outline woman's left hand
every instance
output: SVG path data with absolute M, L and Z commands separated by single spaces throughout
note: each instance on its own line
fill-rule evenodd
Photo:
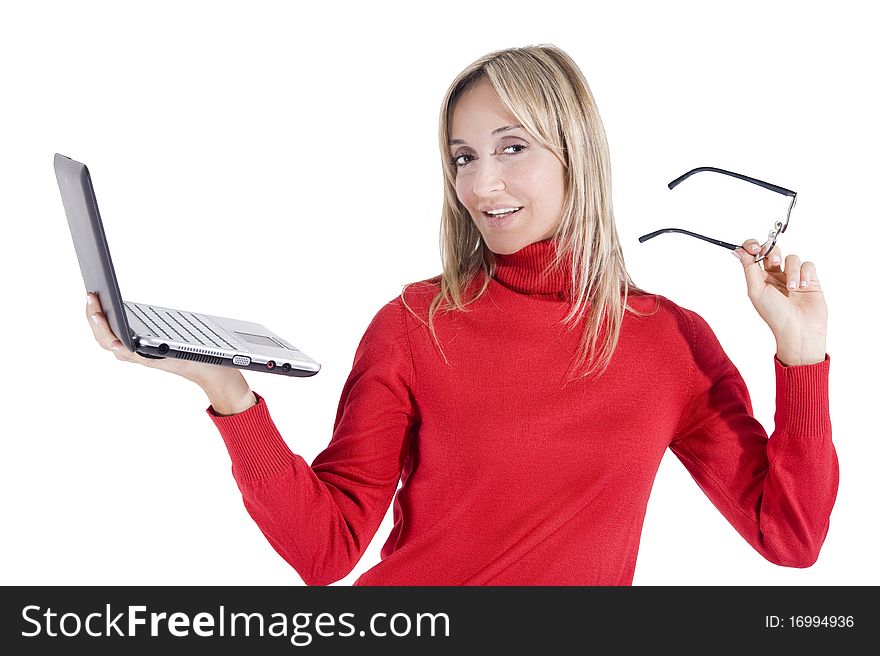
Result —
M 784 266 L 779 244 L 775 245 L 766 258 L 760 263 L 755 262 L 754 255 L 761 245 L 757 240 L 750 239 L 734 251 L 744 268 L 749 298 L 762 319 L 767 323 L 776 338 L 778 359 L 788 366 L 819 363 L 825 360 L 828 311 L 815 266 L 811 261 L 802 262 L 797 255 L 791 254 L 784 258 Z

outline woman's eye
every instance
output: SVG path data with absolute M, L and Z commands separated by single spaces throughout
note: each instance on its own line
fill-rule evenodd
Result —
M 455 168 L 460 168 L 468 163 L 473 159 L 473 155 L 462 154 L 452 158 L 451 163 Z M 506 152 L 510 149 L 520 149 L 508 154 L 512 155 L 520 153 L 528 147 L 521 144 L 513 144 L 507 146 L 502 149 L 502 152 Z

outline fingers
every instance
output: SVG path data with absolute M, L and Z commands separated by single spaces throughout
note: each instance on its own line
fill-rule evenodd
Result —
M 781 251 L 777 242 L 763 261 L 765 270 L 772 272 L 782 272 L 781 264 L 782 262 Z
M 786 281 L 786 287 L 790 290 L 795 290 L 800 287 L 801 277 L 801 263 L 800 259 L 797 255 L 791 254 L 786 256 L 784 270 Z
M 803 289 L 816 290 L 820 289 L 820 285 L 814 263 L 808 261 L 801 264 L 801 270 L 800 288 Z
M 133 356 L 113 333 L 107 321 L 100 304 L 96 295 L 92 293 L 87 293 L 86 309 L 87 317 L 95 339 L 101 347 L 114 353 L 118 360 L 134 361 Z
M 784 269 L 782 265 L 782 253 L 777 243 L 764 261 L 766 271 L 784 276 L 786 289 L 790 291 L 799 290 L 811 290 L 820 288 L 815 264 L 809 261 L 801 262 L 800 257 L 792 253 L 784 258 Z
M 765 285 L 765 273 L 755 261 L 754 256 L 760 248 L 760 244 L 755 240 L 747 240 L 741 247 L 734 250 L 733 253 L 739 260 L 744 270 L 749 298 L 754 301 L 760 296 Z
M 743 259 L 742 256 L 746 253 L 753 256 L 757 256 L 763 243 L 754 239 L 750 239 L 743 242 L 742 246 L 733 251 L 734 255 L 745 265 L 747 270 L 751 269 L 751 266 L 754 262 L 754 257 Z
M 814 263 L 809 261 L 801 262 L 800 257 L 792 253 L 784 258 L 784 269 L 781 250 L 777 242 L 762 262 L 766 272 L 783 276 L 787 290 L 791 291 L 800 290 L 820 290 L 820 285 Z M 758 240 L 752 239 L 743 242 L 742 249 L 754 255 L 759 251 L 761 244 Z
M 103 348 L 110 350 L 114 342 L 119 342 L 110 329 L 96 295 L 88 292 L 86 302 L 86 313 L 96 341 Z
M 755 239 L 749 239 L 742 244 L 742 248 L 753 255 L 757 254 L 762 243 Z
M 814 263 L 807 261 L 802 263 L 798 257 L 794 255 L 790 255 L 785 258 L 785 270 L 786 286 L 789 291 L 799 290 L 802 291 L 817 291 L 821 289 Z

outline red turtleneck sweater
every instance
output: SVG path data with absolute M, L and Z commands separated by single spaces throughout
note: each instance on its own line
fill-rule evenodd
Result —
M 568 310 L 566 270 L 545 278 L 539 275 L 555 251 L 550 240 L 531 244 L 513 255 L 498 256 L 498 269 L 484 296 L 464 313 L 437 314 L 435 328 L 449 363 L 444 362 L 427 328 L 395 298 L 377 312 L 357 348 L 351 372 L 343 388 L 329 445 L 309 464 L 292 452 L 272 421 L 264 398 L 247 411 L 224 418 L 207 409 L 225 442 L 246 509 L 272 545 L 308 584 L 330 584 L 348 575 L 363 554 L 393 500 L 394 525 L 381 551 L 382 561 L 359 577 L 355 585 L 631 585 L 649 493 L 665 449 L 671 449 L 726 520 L 768 561 L 789 567 L 807 567 L 815 561 L 827 532 L 838 485 L 838 463 L 831 436 L 828 401 L 829 356 L 820 364 L 786 367 L 774 358 L 776 381 L 775 430 L 770 438 L 753 415 L 747 387 L 704 319 L 661 296 L 629 296 L 631 306 L 651 314 L 643 318 L 626 313 L 612 361 L 603 376 L 562 385 L 581 335 L 560 325 Z M 438 285 L 423 281 L 406 290 L 407 304 L 424 319 Z

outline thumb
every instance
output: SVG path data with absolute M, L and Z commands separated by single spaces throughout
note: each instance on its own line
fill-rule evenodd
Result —
M 754 260 L 754 255 L 748 252 L 743 247 L 739 247 L 733 251 L 734 256 L 738 258 L 743 267 L 749 295 L 754 296 L 760 295 L 765 283 L 764 272 L 760 264 Z

